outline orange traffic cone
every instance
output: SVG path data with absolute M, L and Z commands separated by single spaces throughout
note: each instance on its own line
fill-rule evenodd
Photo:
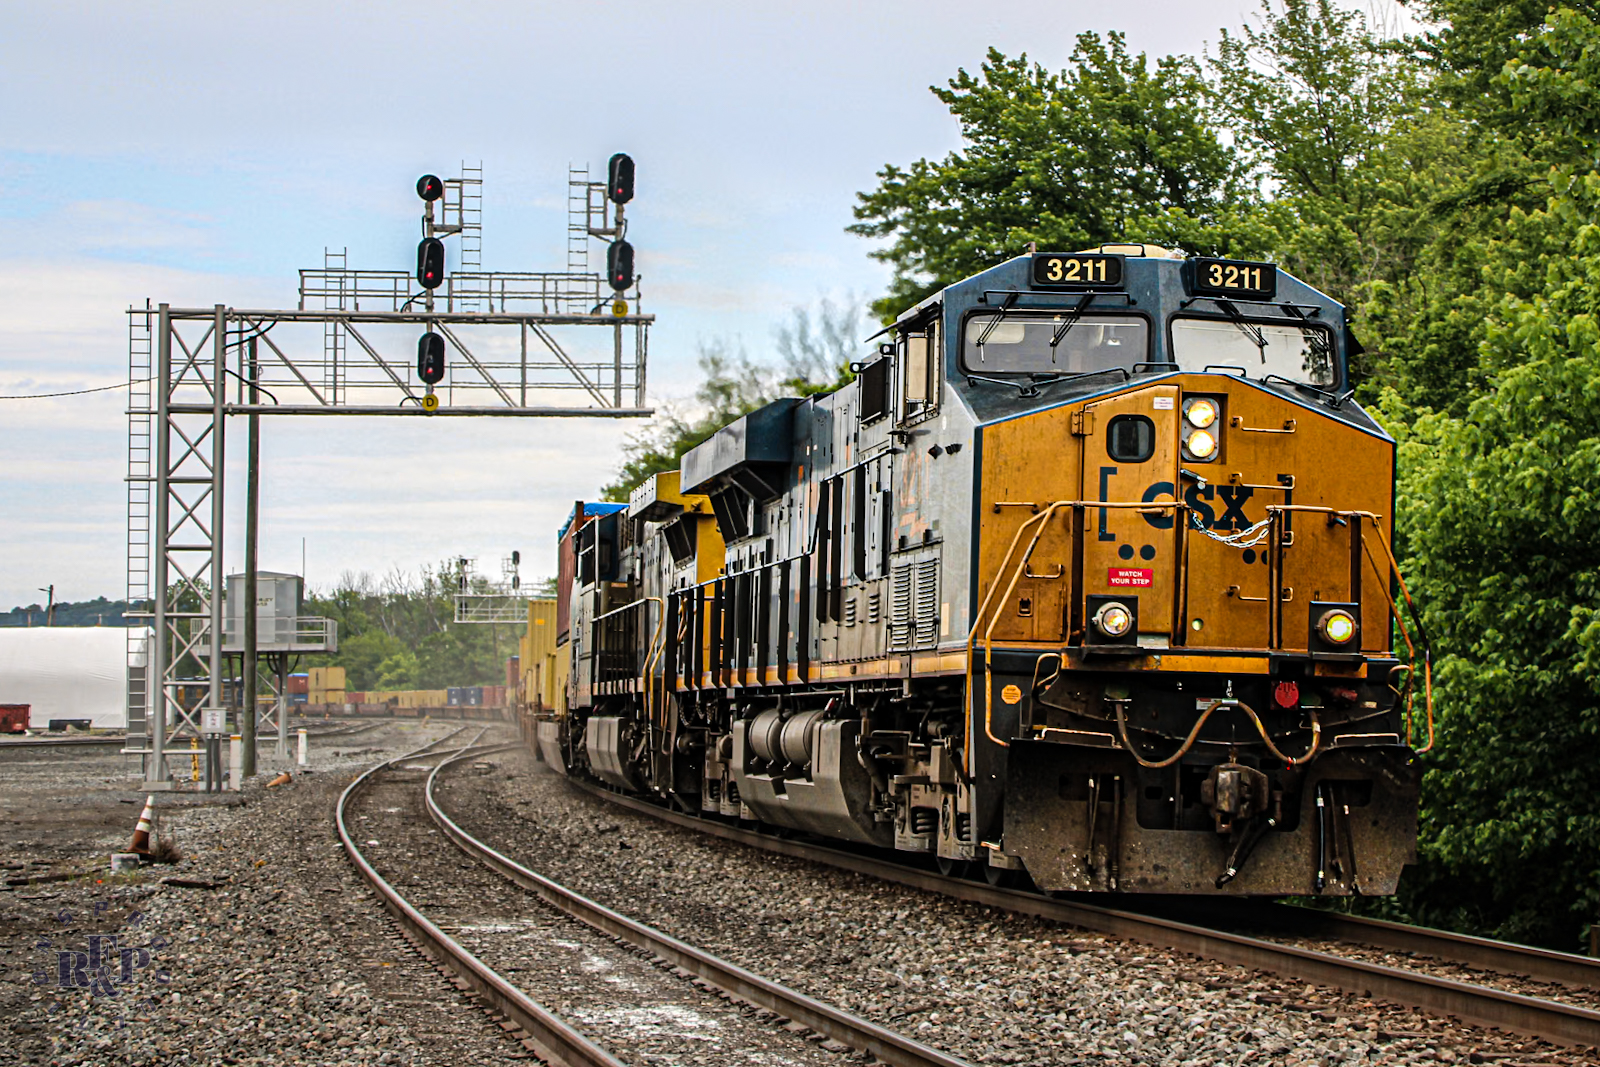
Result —
M 139 819 L 129 847 L 127 851 L 143 855 L 148 854 L 151 844 L 151 831 L 154 814 L 153 810 L 154 796 L 150 795 Z

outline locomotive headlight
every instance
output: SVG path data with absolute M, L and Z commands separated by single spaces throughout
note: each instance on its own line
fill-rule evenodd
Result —
M 1197 429 L 1190 433 L 1185 441 L 1185 447 L 1192 457 L 1199 460 L 1209 460 L 1217 454 L 1218 446 L 1217 437 L 1207 430 Z
M 1351 613 L 1342 609 L 1332 609 L 1322 614 L 1316 625 L 1320 636 L 1329 643 L 1335 645 L 1344 645 L 1352 639 L 1356 632 L 1356 622 Z
M 1184 417 L 1194 427 L 1203 429 L 1211 426 L 1217 421 L 1219 414 L 1217 404 L 1212 400 L 1204 398 L 1189 400 L 1184 406 Z
M 1132 612 L 1123 604 L 1115 601 L 1102 605 L 1093 617 L 1094 625 L 1105 635 L 1112 638 L 1120 638 L 1128 632 L 1133 620 Z

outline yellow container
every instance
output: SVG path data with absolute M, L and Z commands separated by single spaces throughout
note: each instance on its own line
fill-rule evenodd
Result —
M 308 673 L 308 689 L 312 691 L 321 690 L 335 690 L 342 691 L 346 690 L 346 668 L 336 666 L 310 667 Z

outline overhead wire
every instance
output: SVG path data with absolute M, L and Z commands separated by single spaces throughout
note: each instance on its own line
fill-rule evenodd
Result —
M 39 399 L 82 395 L 127 388 L 134 384 L 151 381 L 150 377 L 111 385 L 77 390 L 35 394 L 0 395 L 0 401 Z

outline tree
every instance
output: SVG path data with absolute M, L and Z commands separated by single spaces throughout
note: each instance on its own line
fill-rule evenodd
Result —
M 880 170 L 878 188 L 859 195 L 850 232 L 890 242 L 870 253 L 895 269 L 889 294 L 872 307 L 885 322 L 933 291 L 1025 251 L 1031 242 L 1050 250 L 1070 250 L 1154 235 L 1171 212 L 1201 222 L 1218 222 L 1223 205 L 1241 194 L 1236 163 L 1208 121 L 1204 80 L 1192 59 L 1167 56 L 1151 64 L 1144 54 L 1129 56 L 1123 34 L 1082 33 L 1065 72 L 1057 73 L 991 48 L 977 78 L 961 69 L 945 88 L 930 88 L 960 122 L 965 147 L 936 162 L 920 159 L 905 169 L 891 163 Z
M 1443 652 L 1438 664 L 1439 743 L 1424 786 L 1423 869 L 1404 888 L 1414 915 L 1450 926 L 1573 949 L 1583 926 L 1600 912 L 1600 799 L 1593 790 L 1593 755 L 1600 750 L 1600 544 L 1593 532 L 1600 524 L 1600 349 L 1600 175 L 1591 174 L 1554 207 L 1575 224 L 1571 255 L 1546 261 L 1547 284 L 1530 299 L 1508 295 L 1497 308 L 1486 339 L 1487 359 L 1506 368 L 1493 391 L 1473 402 L 1469 419 L 1427 415 L 1404 435 L 1399 511 L 1413 579 L 1434 641 Z
M 340 651 L 334 655 L 311 657 L 316 664 L 345 666 L 349 690 L 426 688 L 435 689 L 461 685 L 498 684 L 504 679 L 504 657 L 512 650 L 496 625 L 454 625 L 455 562 L 447 559 L 435 567 L 423 567 L 416 576 L 395 568 L 379 582 L 366 574 L 345 573 L 335 588 L 325 594 L 307 593 L 306 614 L 327 616 L 339 623 Z
M 1348 302 L 1362 284 L 1402 269 L 1426 238 L 1411 225 L 1387 226 L 1394 205 L 1413 201 L 1403 152 L 1395 152 L 1395 135 L 1403 121 L 1425 111 L 1420 72 L 1370 31 L 1360 12 L 1340 10 L 1327 0 L 1282 0 L 1281 9 L 1264 0 L 1260 8 L 1260 29 L 1247 24 L 1236 34 L 1223 29 L 1216 55 L 1208 58 L 1211 97 L 1252 175 L 1269 186 L 1280 230 L 1274 253 L 1300 277 Z M 1431 140 L 1427 149 L 1435 153 L 1442 146 Z
M 1437 0 L 1426 9 L 1442 25 L 1415 41 L 1410 63 L 1423 76 L 1414 95 L 1418 103 L 1389 136 L 1383 151 L 1396 159 L 1390 170 L 1402 176 L 1389 217 L 1388 232 L 1408 234 L 1410 269 L 1376 277 L 1360 294 L 1378 379 L 1362 396 L 1370 402 L 1379 383 L 1395 386 L 1410 404 L 1463 416 L 1502 367 L 1483 364 L 1487 324 L 1498 301 L 1507 293 L 1526 300 L 1541 289 L 1545 257 L 1566 255 L 1570 231 L 1549 212 L 1547 200 L 1572 175 L 1592 168 L 1599 127 L 1593 116 L 1595 24 L 1591 15 L 1564 8 L 1547 14 L 1546 4 Z

